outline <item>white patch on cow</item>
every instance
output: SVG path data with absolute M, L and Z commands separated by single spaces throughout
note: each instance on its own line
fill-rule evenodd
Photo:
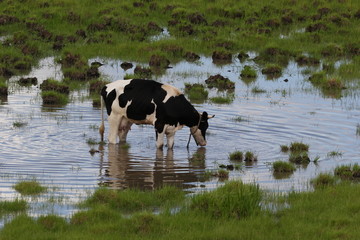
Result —
M 166 135 L 167 141 L 167 147 L 171 149 L 172 147 L 173 149 L 175 132 L 183 128 L 184 125 L 178 125 L 174 126 L 174 125 L 165 124 L 162 133 L 159 133 L 157 139 L 157 144 L 156 142 L 157 148 L 162 148 L 164 140 L 164 135 Z
M 182 93 L 180 90 L 172 86 L 165 84 L 163 84 L 162 87 L 167 93 L 167 94 L 164 100 L 163 101 L 164 103 L 167 102 L 167 101 L 170 97 L 177 96 L 181 95 Z
M 206 146 L 207 143 L 203 136 L 202 137 L 201 130 L 197 127 L 199 126 L 194 126 L 190 128 L 190 131 L 194 138 L 198 145 L 199 144 L 201 146 Z

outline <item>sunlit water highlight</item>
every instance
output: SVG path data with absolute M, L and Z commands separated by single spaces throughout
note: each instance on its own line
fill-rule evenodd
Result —
M 100 109 L 93 107 L 86 89 L 72 93 L 71 97 L 74 101 L 62 108 L 43 107 L 39 87 L 43 80 L 49 78 L 62 79 L 60 66 L 54 63 L 54 58 L 43 59 L 27 76 L 38 78 L 38 86 L 22 87 L 16 83 L 19 77 L 10 78 L 9 96 L 0 105 L 0 200 L 10 200 L 21 196 L 13 189 L 13 185 L 22 180 L 35 178 L 42 184 L 49 187 L 49 192 L 37 198 L 30 214 L 36 216 L 50 212 L 68 216 L 77 208 L 73 205 L 83 199 L 99 185 L 114 188 L 138 187 L 148 189 L 152 189 L 167 183 L 177 184 L 195 192 L 204 189 L 211 189 L 223 183 L 217 178 L 201 181 L 204 171 L 217 169 L 220 164 L 230 164 L 228 154 L 237 150 L 255 152 L 259 159 L 256 163 L 230 172 L 230 179 L 240 179 L 245 182 L 257 182 L 261 188 L 272 191 L 309 190 L 309 180 L 321 172 L 330 172 L 339 164 L 360 163 L 360 137 L 356 133 L 357 126 L 360 122 L 360 103 L 358 93 L 349 91 L 348 95 L 340 99 L 326 98 L 306 80 L 308 76 L 301 74 L 305 67 L 298 67 L 296 63 L 290 63 L 280 78 L 269 80 L 259 72 L 257 80 L 247 84 L 241 80 L 240 73 L 245 64 L 254 64 L 250 62 L 241 63 L 235 59 L 233 64 L 222 66 L 214 65 L 209 58 L 202 57 L 197 63 L 180 62 L 167 69 L 165 74 L 154 78 L 159 81 L 172 84 L 183 90 L 185 83 L 203 83 L 210 75 L 221 74 L 236 83 L 235 99 L 230 105 L 220 105 L 209 102 L 194 104 L 199 111 L 205 111 L 216 116 L 210 122 L 207 139 L 209 144 L 204 148 L 198 148 L 192 140 L 189 150 L 186 148 L 189 132 L 187 128 L 177 132 L 174 151 L 155 150 L 155 134 L 152 126 L 133 126 L 128 136 L 129 149 L 118 145 L 91 146 L 87 143 L 90 138 L 99 141 L 99 136 L 96 126 L 100 126 Z M 288 154 L 280 152 L 280 145 L 287 145 L 295 141 L 301 141 L 310 145 L 309 155 L 311 159 L 319 158 L 317 164 L 311 162 L 307 167 L 299 166 L 295 173 L 285 179 L 275 179 L 272 173 L 271 163 L 277 160 L 288 161 Z M 105 63 L 100 69 L 104 77 L 110 81 L 121 79 L 128 73 L 132 73 L 133 69 L 125 71 L 120 67 L 121 61 L 108 59 L 91 59 Z M 255 94 L 251 91 L 256 86 L 265 90 L 265 93 Z M 334 157 L 327 156 L 330 151 L 340 152 L 342 156 Z M 27 123 L 22 127 L 14 127 L 13 122 Z M 92 155 L 88 152 L 92 147 L 99 151 Z M 195 161 L 193 156 L 202 156 L 203 161 Z M 210 95 L 224 94 L 211 89 Z M 239 122 L 233 119 L 240 118 L 244 120 Z

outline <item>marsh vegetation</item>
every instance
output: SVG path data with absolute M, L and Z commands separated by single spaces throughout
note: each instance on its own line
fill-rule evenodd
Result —
M 0 160 L 0 186 L 4 200 L 0 202 L 0 215 L 4 225 L 0 237 L 5 239 L 92 238 L 114 239 L 120 235 L 130 239 L 226 238 L 289 239 L 296 237 L 306 239 L 356 238 L 358 234 L 356 209 L 358 185 L 347 183 L 359 178 L 358 151 L 360 130 L 358 116 L 359 105 L 360 45 L 358 41 L 360 14 L 356 1 L 279 1 L 270 3 L 265 1 L 143 1 L 72 1 L 66 0 L 42 1 L 16 1 L 2 0 L 0 4 L 0 111 L 2 140 L 0 144 L 4 158 Z M 197 108 L 216 115 L 209 127 L 207 148 L 191 146 L 186 152 L 187 131 L 178 132 L 174 151 L 155 151 L 153 147 L 153 128 L 134 126 L 129 134 L 129 143 L 111 146 L 100 141 L 98 134 L 100 89 L 105 84 L 121 78 L 150 78 L 178 87 Z M 284 196 L 269 196 L 267 190 L 285 192 Z M 52 208 L 44 210 L 35 206 L 50 204 Z M 59 189 L 50 191 L 52 185 Z

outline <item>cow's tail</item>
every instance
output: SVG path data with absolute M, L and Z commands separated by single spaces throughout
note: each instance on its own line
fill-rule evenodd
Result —
M 99 128 L 99 131 L 101 138 L 102 143 L 104 140 L 104 133 L 105 129 L 104 122 L 104 116 L 103 112 L 104 104 L 104 100 L 102 95 L 100 95 L 101 109 L 101 124 Z

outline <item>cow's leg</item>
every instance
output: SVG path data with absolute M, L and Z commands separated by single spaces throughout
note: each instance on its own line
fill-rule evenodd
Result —
M 116 139 L 118 134 L 118 130 L 119 126 L 122 116 L 118 114 L 114 114 L 114 112 L 112 112 L 108 118 L 109 126 L 109 135 L 108 137 L 109 143 L 114 144 L 116 144 Z
M 156 133 L 156 145 L 158 149 L 162 149 L 164 144 L 164 132 L 163 130 L 160 134 L 157 130 Z
M 122 118 L 119 125 L 118 134 L 120 141 L 121 142 L 126 142 L 127 135 L 129 131 L 131 128 L 132 123 L 125 118 L 126 117 L 122 117 Z
M 174 141 L 175 131 L 171 131 L 173 132 L 170 132 L 166 134 L 167 140 L 167 145 L 168 149 L 172 149 L 174 145 Z

